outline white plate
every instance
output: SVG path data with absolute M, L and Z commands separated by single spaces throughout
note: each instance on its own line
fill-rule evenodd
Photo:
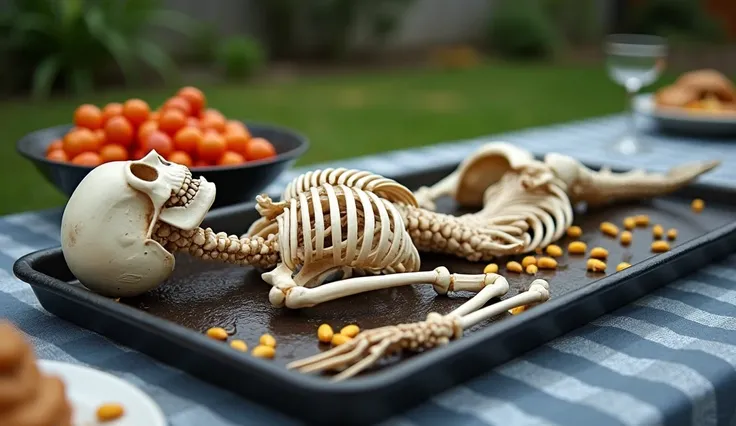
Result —
M 657 125 L 663 129 L 683 133 L 694 135 L 711 136 L 736 136 L 736 115 L 721 116 L 706 114 L 696 114 L 684 112 L 658 110 L 655 106 L 653 94 L 640 94 L 635 97 L 633 104 L 635 111 L 654 120 Z
M 99 425 L 112 426 L 166 426 L 166 420 L 160 408 L 150 397 L 133 385 L 110 374 L 94 369 L 78 365 L 48 360 L 39 360 L 39 367 L 44 373 L 57 376 L 65 382 L 68 396 L 74 408 L 73 426 L 95 426 Z M 122 417 L 114 421 L 99 423 L 96 419 L 95 411 L 102 403 L 120 403 L 124 408 L 125 412 Z

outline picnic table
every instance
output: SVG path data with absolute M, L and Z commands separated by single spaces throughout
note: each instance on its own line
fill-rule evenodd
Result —
M 533 424 L 587 425 L 736 424 L 736 246 L 735 254 L 596 320 L 486 374 L 448 391 L 384 423 L 388 425 L 467 425 L 500 424 L 507 426 Z M 12 276 L 12 264 L 20 255 L 59 244 L 60 209 L 12 214 L 0 218 L 0 317 L 8 318 L 27 334 L 40 358 L 81 364 L 103 369 L 139 387 L 158 402 L 172 426 L 202 426 L 299 424 L 294 420 L 204 382 L 103 337 L 52 316 L 40 306 L 29 286 Z M 652 151 L 635 157 L 620 156 L 606 149 L 612 138 L 626 127 L 625 117 L 617 115 L 476 139 L 452 142 L 338 162 L 341 167 L 361 168 L 390 177 L 400 169 L 427 167 L 455 164 L 485 142 L 505 140 L 537 153 L 554 151 L 573 156 L 582 161 L 624 168 L 640 167 L 661 172 L 678 163 L 700 159 L 721 159 L 725 164 L 701 178 L 701 182 L 736 186 L 736 143 L 657 135 L 648 122 L 643 122 L 644 134 L 652 143 Z M 267 192 L 280 192 L 286 182 L 304 170 L 294 169 L 283 175 Z M 308 169 L 335 165 L 319 164 Z

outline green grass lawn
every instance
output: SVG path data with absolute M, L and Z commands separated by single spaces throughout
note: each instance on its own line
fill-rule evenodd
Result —
M 535 65 L 495 65 L 464 71 L 415 70 L 332 77 L 306 77 L 286 83 L 259 85 L 228 85 L 202 86 L 212 107 L 218 108 L 230 118 L 276 123 L 297 129 L 309 137 L 313 146 L 300 161 L 300 165 L 446 141 L 469 138 L 517 129 L 619 112 L 625 105 L 622 89 L 610 81 L 603 67 Z M 39 103 L 17 101 L 0 103 L 0 121 L 3 131 L 0 155 L 5 164 L 0 169 L 0 179 L 7 183 L 0 188 L 0 214 L 64 205 L 65 198 L 41 177 L 30 163 L 15 153 L 15 142 L 25 134 L 36 129 L 70 122 L 74 108 L 82 102 L 101 104 L 139 96 L 155 106 L 173 93 L 173 89 L 149 90 L 99 93 L 84 99 L 60 99 Z

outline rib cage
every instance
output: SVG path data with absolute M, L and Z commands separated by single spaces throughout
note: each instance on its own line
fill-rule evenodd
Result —
M 308 191 L 312 188 L 327 184 L 335 186 L 344 185 L 353 188 L 371 192 L 391 202 L 405 204 L 418 207 L 418 203 L 412 191 L 393 180 L 367 171 L 342 168 L 328 168 L 321 170 L 309 171 L 293 179 L 286 187 L 282 195 L 284 202 L 294 198 L 299 194 Z
M 351 272 L 376 274 L 381 273 L 412 272 L 419 270 L 420 262 L 419 255 L 406 230 L 400 213 L 392 203 L 370 192 L 342 185 L 323 184 L 298 194 L 282 205 L 283 212 L 276 217 L 281 261 L 292 271 L 302 268 L 294 279 L 298 284 L 308 286 L 316 284 L 315 280 L 325 272 L 336 267 L 349 267 Z

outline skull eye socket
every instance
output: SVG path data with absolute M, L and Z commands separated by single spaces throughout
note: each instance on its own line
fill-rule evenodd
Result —
M 137 178 L 144 181 L 149 182 L 155 181 L 158 177 L 158 173 L 155 168 L 145 164 L 139 163 L 134 163 L 130 165 L 130 170 L 133 175 Z

